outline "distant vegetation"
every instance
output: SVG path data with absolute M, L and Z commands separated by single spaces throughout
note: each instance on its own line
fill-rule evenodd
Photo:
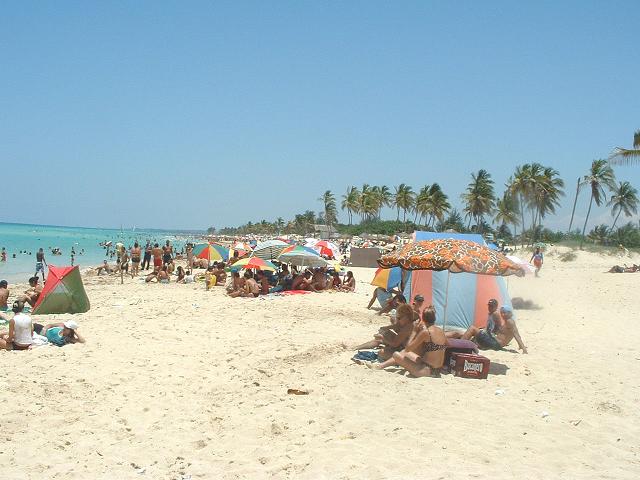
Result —
M 622 244 L 628 247 L 640 247 L 640 233 L 638 226 L 630 223 L 616 228 L 620 217 L 630 217 L 638 212 L 638 191 L 628 182 L 617 183 L 609 160 L 594 160 L 585 175 L 577 180 L 570 224 L 566 232 L 552 231 L 542 224 L 546 217 L 555 213 L 565 192 L 565 184 L 555 169 L 536 163 L 517 166 L 501 194 L 497 193 L 490 173 L 483 169 L 473 173 L 465 190 L 460 196 L 463 207 L 461 212 L 452 207 L 448 196 L 437 183 L 428 184 L 416 190 L 412 186 L 403 183 L 394 187 L 369 185 L 349 186 L 341 198 L 339 208 L 347 214 L 348 224 L 338 223 L 338 202 L 334 193 L 327 189 L 319 199 L 323 208 L 318 213 L 308 210 L 287 221 L 280 217 L 273 221 L 262 220 L 256 223 L 249 222 L 238 227 L 210 228 L 209 232 L 227 235 L 262 234 L 296 234 L 305 235 L 313 233 L 315 224 L 325 225 L 333 232 L 348 235 L 360 235 L 364 233 L 390 235 L 417 230 L 471 232 L 486 234 L 514 243 L 521 243 L 577 241 L 582 248 L 584 242 L 599 245 L 613 245 Z M 593 204 L 599 206 L 604 203 L 611 208 L 612 226 L 600 225 L 587 233 L 586 228 Z M 574 217 L 580 193 L 587 188 L 589 192 L 586 217 L 581 230 L 572 230 Z M 611 163 L 628 163 L 637 158 L 637 142 L 640 134 L 636 133 L 633 150 L 616 149 L 611 158 Z M 385 206 L 395 212 L 395 219 L 382 219 Z

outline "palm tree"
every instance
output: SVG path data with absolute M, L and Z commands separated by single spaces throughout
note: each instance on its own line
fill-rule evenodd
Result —
M 329 237 L 331 234 L 331 228 L 337 221 L 337 210 L 335 198 L 334 194 L 328 189 L 319 200 L 323 202 L 324 208 L 324 220 L 329 230 Z
M 615 148 L 609 159 L 613 164 L 618 165 L 627 165 L 631 163 L 637 162 L 640 158 L 640 130 L 637 130 L 634 134 L 633 149 L 626 149 L 619 147 Z
M 599 159 L 593 161 L 589 174 L 584 176 L 583 180 L 585 184 L 589 184 L 591 192 L 590 201 L 587 213 L 583 227 L 580 248 L 582 248 L 584 241 L 586 228 L 594 199 L 598 207 L 606 198 L 605 187 L 610 191 L 616 189 L 615 180 L 615 175 L 612 168 L 607 160 Z
M 525 223 L 524 208 L 529 192 L 529 182 L 531 167 L 530 163 L 516 167 L 513 177 L 508 180 L 508 189 L 511 194 L 517 197 L 520 208 L 520 216 L 522 224 L 522 243 L 524 246 L 524 233 L 526 228 Z
M 342 210 L 347 210 L 348 214 L 349 221 L 349 225 L 352 225 L 353 213 L 357 213 L 359 211 L 360 201 L 360 192 L 358 188 L 354 186 L 350 186 L 347 190 L 346 194 L 342 196 L 342 201 L 341 206 Z
M 472 175 L 472 180 L 469 184 L 465 193 L 461 197 L 465 205 L 464 210 L 469 219 L 469 227 L 472 219 L 475 220 L 476 224 L 480 229 L 480 234 L 482 231 L 482 225 L 484 221 L 484 216 L 488 214 L 493 210 L 495 202 L 494 183 L 489 173 L 486 170 L 482 169 Z
M 282 217 L 278 217 L 275 223 L 275 227 L 277 231 L 278 234 L 281 234 L 283 229 L 285 228 L 285 223 L 283 218 Z
M 434 224 L 436 219 L 440 222 L 443 222 L 444 217 L 451 208 L 451 206 L 448 200 L 448 196 L 444 193 L 438 183 L 435 183 L 430 186 L 427 201 L 427 211 L 430 216 L 427 225 L 430 226 Z
M 530 207 L 533 211 L 533 229 L 542 223 L 542 219 L 549 213 L 554 214 L 556 209 L 560 204 L 560 197 L 564 195 L 564 181 L 560 179 L 558 171 L 550 167 L 544 167 L 541 170 L 537 169 L 533 170 L 536 176 L 532 178 L 531 189 Z
M 615 220 L 610 230 L 613 231 L 621 213 L 624 213 L 627 218 L 638 212 L 638 201 L 637 190 L 627 181 L 619 183 L 618 187 L 614 189 L 613 193 L 607 205 L 612 207 L 612 216 L 615 215 Z
M 393 195 L 393 204 L 395 205 L 397 212 L 397 216 L 396 220 L 399 221 L 399 216 L 401 207 L 400 206 L 398 202 L 398 198 L 402 196 L 406 186 L 403 182 L 401 184 L 395 187 L 394 186 L 395 192 Z
M 422 224 L 422 218 L 427 216 L 429 212 L 430 202 L 430 185 L 425 185 L 419 191 L 415 198 L 415 207 L 414 205 L 415 214 L 414 223 L 417 223 L 419 217 L 420 220 L 420 224 Z
M 583 185 L 580 176 L 577 180 L 577 184 L 576 193 L 574 198 L 574 202 L 572 211 L 571 218 L 568 230 L 568 233 L 570 233 L 574 218 L 577 201 L 580 190 L 582 186 Z
M 496 201 L 496 210 L 494 220 L 499 227 L 503 226 L 514 225 L 514 237 L 515 235 L 515 229 L 519 220 L 518 203 L 516 197 L 507 190 L 504 193 L 502 198 Z
M 396 187 L 396 192 L 394 196 L 394 202 L 398 211 L 398 220 L 399 218 L 399 210 L 402 209 L 403 211 L 403 222 L 406 222 L 406 213 L 414 207 L 415 199 L 415 194 L 411 186 L 405 184 L 401 184 L 400 186 Z
M 383 207 L 391 207 L 393 203 L 393 195 L 391 191 L 388 186 L 384 185 L 379 187 L 378 191 L 378 195 L 379 203 L 380 207 L 378 213 L 378 219 L 382 218 L 381 217 L 381 211 Z
M 376 190 L 368 184 L 363 184 L 360 196 L 359 209 L 362 219 L 363 220 L 371 220 L 375 216 L 378 211 L 378 200 Z

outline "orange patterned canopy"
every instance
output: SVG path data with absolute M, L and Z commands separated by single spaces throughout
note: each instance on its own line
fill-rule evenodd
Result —
M 421 241 L 407 244 L 401 249 L 383 257 L 378 260 L 380 267 L 387 268 L 399 266 L 407 270 L 430 270 L 439 271 L 448 270 L 453 273 L 467 272 L 472 273 L 499 276 L 507 276 L 512 275 L 523 276 L 524 272 L 521 267 L 497 252 L 477 243 L 465 240 L 447 239 L 436 239 L 438 240 Z

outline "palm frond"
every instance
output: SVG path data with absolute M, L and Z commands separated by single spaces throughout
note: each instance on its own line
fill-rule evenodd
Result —
M 626 166 L 635 164 L 640 163 L 640 145 L 634 145 L 635 149 L 626 149 L 619 147 L 615 148 L 609 158 L 610 163 L 617 165 L 624 165 Z M 640 141 L 640 138 L 637 140 Z

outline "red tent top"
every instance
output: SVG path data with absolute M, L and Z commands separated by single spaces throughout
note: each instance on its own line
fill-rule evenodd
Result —
M 44 299 L 58 284 L 65 276 L 73 270 L 78 268 L 78 266 L 73 266 L 59 267 L 52 265 L 48 265 L 48 271 L 47 280 L 43 289 L 36 303 L 33 308 L 35 310 Z

